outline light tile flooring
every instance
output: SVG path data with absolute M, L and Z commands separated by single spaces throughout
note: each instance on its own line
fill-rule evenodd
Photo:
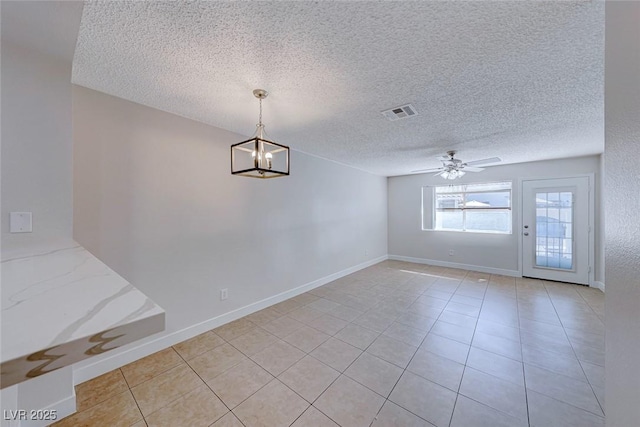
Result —
M 206 333 L 77 386 L 78 413 L 56 423 L 55 427 L 80 426 L 265 426 L 269 427 L 382 426 L 518 427 L 604 426 L 604 294 L 592 288 L 528 279 L 521 279 L 393 261 L 386 261 Z

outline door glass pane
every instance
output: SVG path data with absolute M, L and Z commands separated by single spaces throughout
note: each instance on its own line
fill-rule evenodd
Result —
M 564 207 L 560 209 L 560 221 L 567 223 L 571 223 L 572 219 L 572 208 L 570 207 Z
M 573 192 L 538 192 L 536 196 L 536 266 L 542 267 L 573 270 Z

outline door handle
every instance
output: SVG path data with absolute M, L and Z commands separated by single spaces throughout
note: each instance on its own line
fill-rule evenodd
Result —
M 528 236 L 530 234 L 528 232 L 524 232 L 524 236 Z
M 530 227 L 528 225 L 524 225 L 524 228 L 527 229 Z

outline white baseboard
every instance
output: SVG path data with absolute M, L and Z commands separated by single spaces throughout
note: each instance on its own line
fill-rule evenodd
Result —
M 180 330 L 166 334 L 161 333 L 104 354 L 97 359 L 88 359 L 74 366 L 73 375 L 73 381 L 75 385 L 79 384 L 144 357 L 215 328 L 303 293 L 360 270 L 388 259 L 387 254 L 321 278 L 292 289 L 253 303 Z
M 605 283 L 598 281 L 594 281 L 590 286 L 601 290 L 604 294 L 605 290 Z
M 56 420 L 60 420 L 76 412 L 76 397 L 74 392 L 72 395 L 58 402 L 47 407 L 42 410 L 43 413 L 51 413 L 51 411 L 55 411 L 56 416 Z M 46 420 L 37 420 L 23 420 L 17 425 L 20 427 L 44 427 L 53 423 L 52 419 Z
M 427 259 L 410 257 L 397 255 L 389 255 L 388 259 L 431 265 L 435 266 L 452 268 L 461 269 L 480 272 L 514 277 L 522 277 L 519 271 L 480 266 L 449 262 Z

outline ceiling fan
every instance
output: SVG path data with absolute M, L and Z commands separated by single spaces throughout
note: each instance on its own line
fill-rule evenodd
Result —
M 411 171 L 413 172 L 420 172 L 424 173 L 437 172 L 434 176 L 439 175 L 446 179 L 452 180 L 463 176 L 467 172 L 479 172 L 485 169 L 477 166 L 501 162 L 500 158 L 496 157 L 479 160 L 468 162 L 462 162 L 461 160 L 454 158 L 456 151 L 452 150 L 447 152 L 447 156 L 442 156 L 438 158 L 442 163 L 442 167 L 438 168 L 418 170 Z

